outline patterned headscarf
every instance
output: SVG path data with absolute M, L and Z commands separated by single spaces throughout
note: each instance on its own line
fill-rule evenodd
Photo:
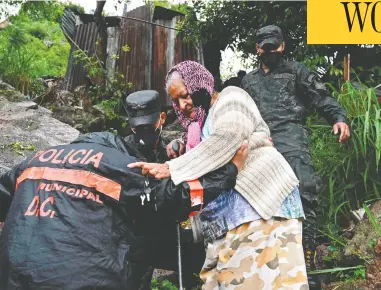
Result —
M 185 61 L 176 65 L 168 72 L 166 80 L 168 81 L 168 78 L 172 72 L 177 71 L 183 79 L 185 87 L 190 95 L 205 89 L 212 97 L 214 90 L 214 79 L 212 75 L 205 67 L 198 63 L 193 61 Z M 191 120 L 182 112 L 177 104 L 173 101 L 173 107 L 180 123 L 186 131 L 183 136 L 183 139 L 186 143 L 186 151 L 190 150 L 196 146 L 201 142 L 201 138 L 202 128 L 205 122 L 207 114 L 204 108 L 200 107 L 193 108 L 195 115 L 193 120 Z

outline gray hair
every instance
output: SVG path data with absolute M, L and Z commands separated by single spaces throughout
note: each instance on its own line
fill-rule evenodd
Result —
M 175 71 L 171 72 L 168 76 L 167 81 L 166 79 L 165 90 L 168 95 L 169 93 L 169 87 L 173 81 L 178 80 L 182 80 L 183 82 L 183 79 L 179 72 L 178 71 Z

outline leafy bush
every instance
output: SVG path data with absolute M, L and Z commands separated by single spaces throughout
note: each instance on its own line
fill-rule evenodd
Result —
M 362 208 L 364 202 L 380 198 L 381 194 L 380 164 L 381 144 L 381 130 L 380 105 L 373 89 L 363 85 L 360 89 L 355 89 L 350 82 L 346 82 L 341 91 L 334 90 L 333 95 L 346 110 L 351 129 L 351 138 L 343 144 L 337 141 L 337 136 L 332 134 L 332 128 L 315 115 L 308 120 L 307 127 L 311 130 L 310 139 L 311 153 L 316 170 L 323 180 L 325 185 L 323 189 L 321 206 L 322 216 L 326 222 L 337 222 L 337 217 L 346 214 L 351 210 Z
M 63 12 L 63 4 L 51 4 L 43 2 L 33 3 L 27 3 L 23 4 L 19 14 L 11 18 L 11 24 L 0 32 L 0 74 L 4 80 L 25 94 L 34 95 L 40 93 L 41 87 L 38 86 L 38 78 L 47 75 L 63 76 L 66 71 L 68 58 L 70 50 L 70 45 L 66 40 L 57 21 Z
M 178 287 L 176 286 L 171 282 L 167 280 L 162 280 L 164 281 L 159 282 L 155 279 L 153 279 L 151 283 L 151 289 L 156 290 L 178 290 Z

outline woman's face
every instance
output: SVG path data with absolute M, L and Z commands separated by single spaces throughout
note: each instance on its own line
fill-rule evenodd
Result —
M 188 118 L 193 119 L 195 114 L 194 109 L 193 103 L 190 95 L 187 90 L 183 81 L 181 80 L 173 80 L 170 85 L 168 91 L 169 94 L 171 98 L 179 107 L 182 113 L 184 113 Z

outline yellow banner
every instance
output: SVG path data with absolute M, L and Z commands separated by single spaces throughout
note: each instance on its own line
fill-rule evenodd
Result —
M 307 44 L 381 44 L 381 1 L 362 1 L 358 0 L 353 2 L 340 0 L 307 0 Z

